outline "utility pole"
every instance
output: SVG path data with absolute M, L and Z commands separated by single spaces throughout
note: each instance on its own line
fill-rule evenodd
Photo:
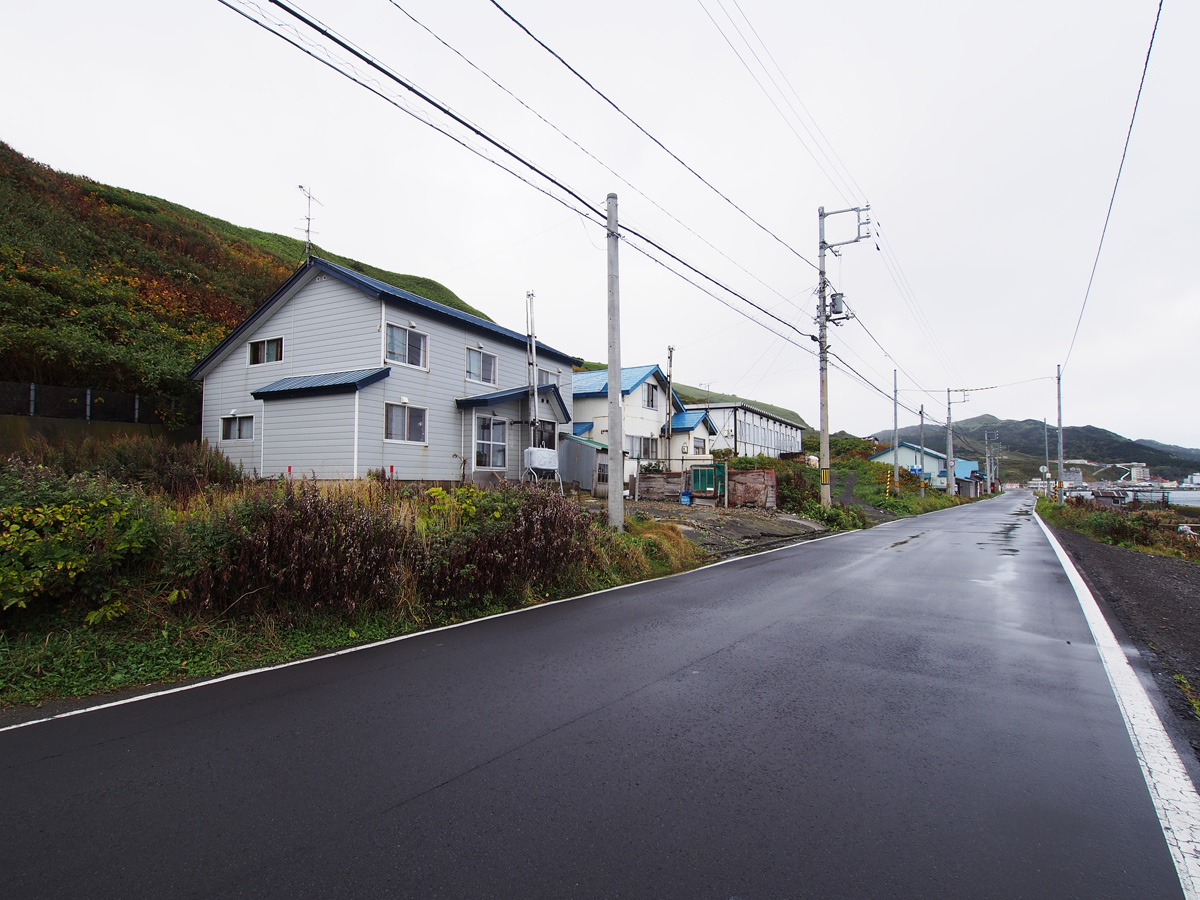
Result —
M 988 493 L 990 493 L 991 465 L 991 450 L 989 441 L 990 437 L 985 428 L 985 477 L 989 488 Z
M 924 408 L 922 403 L 920 410 L 920 495 L 923 499 L 925 495 L 925 475 L 926 463 L 925 450 L 924 427 Z
M 897 370 L 894 368 L 893 417 L 893 483 L 899 492 L 899 452 L 898 429 L 898 393 Z
M 1058 489 L 1056 495 L 1056 499 L 1061 499 L 1061 494 L 1063 486 L 1064 475 L 1062 409 L 1061 384 L 1061 364 L 1057 368 L 1057 395 L 1058 417 L 1058 446 L 1057 479 Z
M 668 345 L 668 371 L 667 375 L 668 385 L 667 410 L 666 433 L 666 453 L 669 469 L 671 465 L 670 451 L 672 436 L 673 398 L 673 346 Z M 681 457 L 681 470 L 683 467 L 683 462 Z
M 529 440 L 528 447 L 535 447 L 535 437 L 538 425 L 538 373 L 536 343 L 536 334 L 534 318 L 534 305 L 535 293 L 529 289 L 526 294 L 527 328 L 527 361 L 529 384 L 529 395 L 528 399 L 529 413 Z
M 827 327 L 829 322 L 844 321 L 840 294 L 834 294 L 834 310 L 829 310 L 826 301 L 827 283 L 825 265 L 825 253 L 828 248 L 837 255 L 836 247 L 857 242 L 871 234 L 866 226 L 870 224 L 869 204 L 861 208 L 849 208 L 828 213 L 820 206 L 818 210 L 819 230 L 818 342 L 819 346 L 820 417 L 820 472 L 821 506 L 827 509 L 832 506 L 828 402 L 828 350 Z M 829 243 L 825 241 L 825 221 L 827 217 L 851 212 L 856 213 L 858 221 L 856 235 L 852 240 Z
M 947 482 L 946 491 L 948 495 L 952 496 L 956 494 L 955 469 L 955 461 L 954 457 L 952 423 L 951 400 L 951 391 L 947 388 Z
M 618 531 L 624 531 L 624 443 L 621 398 L 621 365 L 618 242 L 617 195 L 611 192 L 607 196 L 607 274 L 608 296 L 608 365 L 607 388 L 609 407 L 609 458 L 608 517 L 609 525 Z

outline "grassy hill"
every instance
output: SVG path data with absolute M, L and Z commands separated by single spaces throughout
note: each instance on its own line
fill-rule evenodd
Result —
M 1041 420 L 1002 420 L 989 414 L 954 422 L 956 456 L 977 459 L 982 463 L 985 453 L 984 432 L 998 434 L 1002 448 L 1001 475 L 1002 480 L 1027 480 L 1036 476 L 1046 456 L 1046 431 Z M 1064 430 L 1064 459 L 1086 459 L 1099 463 L 1141 461 L 1150 466 L 1152 474 L 1177 479 L 1196 470 L 1196 461 L 1143 442 L 1136 442 L 1107 430 L 1092 426 L 1066 426 Z M 946 443 L 945 427 L 927 423 L 925 429 L 926 445 L 944 453 Z M 1049 454 L 1052 472 L 1057 466 L 1057 428 L 1049 426 Z M 913 443 L 918 440 L 919 426 L 900 428 L 900 440 Z M 1085 479 L 1089 480 L 1098 467 L 1081 466 Z M 1121 470 L 1108 469 L 1101 477 L 1118 478 Z M 890 443 L 890 428 L 878 435 Z
M 27 158 L 0 141 L 0 380 L 130 391 L 178 397 L 196 396 L 199 389 L 185 374 L 235 326 L 282 284 L 305 258 L 302 240 L 243 228 L 163 200 L 56 171 Z M 314 253 L 421 296 L 481 316 L 448 289 L 431 279 L 394 273 L 314 248 Z

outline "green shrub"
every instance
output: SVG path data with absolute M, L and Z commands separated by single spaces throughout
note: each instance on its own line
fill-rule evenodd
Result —
M 66 477 L 48 470 L 8 468 L 0 479 L 0 488 L 11 505 L 0 508 L 0 609 L 23 608 L 36 601 L 49 601 L 69 606 L 89 606 L 88 621 L 118 616 L 128 608 L 126 593 L 136 588 L 153 569 L 164 527 L 162 512 L 148 499 L 127 488 L 100 480 Z

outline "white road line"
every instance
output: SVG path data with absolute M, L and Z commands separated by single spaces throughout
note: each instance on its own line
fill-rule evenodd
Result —
M 234 672 L 184 685 L 177 685 L 115 701 L 111 701 L 2 727 L 0 733 L 105 709 L 204 687 L 223 682 L 357 652 L 446 630 L 461 628 L 491 619 L 529 613 L 549 607 L 659 581 L 683 577 L 711 568 L 758 556 L 768 555 L 855 533 L 857 530 L 835 532 L 765 551 L 728 558 L 693 569 L 658 578 L 616 586 L 580 595 L 565 598 L 453 624 L 409 633 L 297 660 Z
M 1096 644 L 1128 731 L 1187 900 L 1200 900 L 1200 798 L 1167 732 L 1147 694 L 1083 579 L 1048 527 L 1035 512 L 1035 517 L 1059 559 L 1074 589 Z

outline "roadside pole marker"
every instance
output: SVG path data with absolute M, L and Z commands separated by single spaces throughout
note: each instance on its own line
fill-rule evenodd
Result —
M 1075 592 L 1096 645 L 1122 715 L 1175 865 L 1186 900 L 1200 900 L 1200 798 L 1177 751 L 1147 694 L 1082 577 L 1048 527 L 1035 512 L 1034 516 L 1058 558 Z

